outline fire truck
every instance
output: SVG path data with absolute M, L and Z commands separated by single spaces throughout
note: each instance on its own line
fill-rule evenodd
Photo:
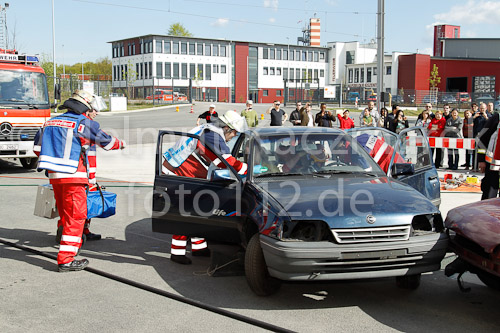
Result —
M 37 132 L 50 117 L 50 107 L 47 84 L 47 79 L 43 69 L 39 64 L 38 56 L 20 55 L 17 51 L 0 49 L 0 158 L 18 158 L 25 169 L 34 169 L 37 164 L 37 158 L 33 151 L 34 138 Z

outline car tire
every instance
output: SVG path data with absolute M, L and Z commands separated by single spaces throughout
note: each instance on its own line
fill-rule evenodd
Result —
M 277 292 L 281 285 L 280 281 L 270 276 L 267 267 L 260 243 L 259 233 L 255 233 L 251 238 L 247 246 L 245 254 L 245 273 L 248 285 L 253 292 L 259 296 L 268 296 Z
M 33 169 L 37 166 L 38 160 L 38 158 L 34 157 L 30 157 L 32 158 L 21 158 L 20 161 L 22 165 L 25 169 Z
M 419 272 L 419 274 L 400 276 L 396 277 L 396 283 L 398 287 L 402 289 L 415 290 L 419 287 L 421 278 L 421 274 Z
M 490 288 L 500 291 L 500 278 L 487 272 L 477 272 L 478 277 L 484 284 Z

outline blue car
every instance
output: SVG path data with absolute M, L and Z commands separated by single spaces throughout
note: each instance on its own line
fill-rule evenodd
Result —
M 429 170 L 421 166 L 431 160 L 427 142 L 419 129 L 402 132 L 398 138 L 386 133 L 356 133 L 355 138 L 340 130 L 329 128 L 277 127 L 253 129 L 241 134 L 233 146 L 232 155 L 240 161 L 248 164 L 248 174 L 241 176 L 211 147 L 207 147 L 227 166 L 223 170 L 208 164 L 208 179 L 177 176 L 162 172 L 163 154 L 182 138 L 200 139 L 194 134 L 160 130 L 158 142 L 153 198 L 152 231 L 198 237 L 204 237 L 210 240 L 241 244 L 245 249 L 245 273 L 250 289 L 258 295 L 265 296 L 276 292 L 283 281 L 315 281 L 395 277 L 398 287 L 414 289 L 419 286 L 421 273 L 439 270 L 441 261 L 446 252 L 448 237 L 444 232 L 443 221 L 435 202 L 439 186 L 434 191 L 418 190 L 407 184 L 420 185 Z M 387 173 L 375 162 L 383 159 Z

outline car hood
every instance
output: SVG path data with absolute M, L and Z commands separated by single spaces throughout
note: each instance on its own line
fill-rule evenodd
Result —
M 496 198 L 473 203 L 457 207 L 448 212 L 445 222 L 445 226 L 473 241 L 481 246 L 486 252 L 491 253 L 500 243 L 500 198 Z
M 334 175 L 329 178 L 304 178 L 296 177 L 283 181 L 277 181 L 259 182 L 258 185 L 282 205 L 292 219 L 299 220 L 322 220 L 327 222 L 331 228 L 343 228 L 366 227 L 411 224 L 413 215 L 439 213 L 438 209 L 427 198 L 411 187 L 387 177 L 374 177 L 362 175 L 350 177 L 343 175 Z M 375 222 L 367 224 L 367 215 L 375 216 Z

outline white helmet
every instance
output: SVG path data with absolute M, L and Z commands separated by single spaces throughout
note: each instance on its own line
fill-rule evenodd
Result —
M 96 102 L 95 101 L 94 95 L 84 90 L 75 90 L 71 97 L 70 98 L 78 101 L 85 105 L 89 110 L 93 109 L 92 104 Z
M 247 123 L 245 118 L 239 115 L 236 111 L 232 110 L 227 110 L 225 114 L 219 117 L 220 120 L 225 123 L 228 127 L 241 133 L 248 129 Z

